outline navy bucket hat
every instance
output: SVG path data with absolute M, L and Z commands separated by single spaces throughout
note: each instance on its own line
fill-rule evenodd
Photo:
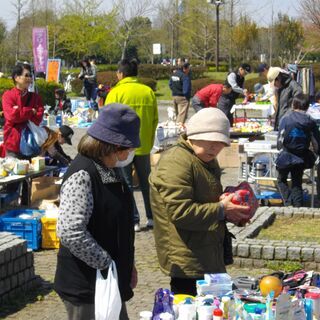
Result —
M 88 129 L 87 133 L 92 137 L 104 142 L 125 147 L 132 148 L 136 148 L 140 146 L 140 139 L 139 135 L 140 125 L 140 120 L 135 111 L 126 105 L 117 103 L 113 103 L 107 105 L 101 109 L 98 117 L 95 123 Z

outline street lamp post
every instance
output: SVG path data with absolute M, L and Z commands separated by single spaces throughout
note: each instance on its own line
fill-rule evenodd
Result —
M 218 73 L 219 69 L 219 33 L 220 29 L 219 24 L 219 8 L 222 3 L 223 5 L 223 1 L 221 0 L 207 0 L 207 3 L 214 4 L 216 7 L 216 53 L 215 57 L 216 63 L 216 70 Z

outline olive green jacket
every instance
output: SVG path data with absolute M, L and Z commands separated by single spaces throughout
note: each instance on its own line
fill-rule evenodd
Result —
M 221 216 L 219 197 L 222 192 L 222 186 L 220 182 L 220 169 L 217 161 L 215 160 L 207 164 L 200 160 L 194 153 L 192 148 L 186 141 L 186 137 L 181 137 L 177 145 L 163 153 L 158 164 L 150 176 L 150 193 L 154 222 L 154 233 L 157 253 L 161 269 L 166 274 L 172 277 L 189 278 L 202 277 L 204 273 L 225 273 L 225 268 L 223 256 L 223 244 L 225 229 L 225 222 Z

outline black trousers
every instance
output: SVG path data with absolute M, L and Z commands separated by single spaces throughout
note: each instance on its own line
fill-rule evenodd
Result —
M 281 169 L 277 168 L 278 172 L 278 177 L 277 179 L 278 183 L 278 187 L 283 200 L 285 206 L 290 206 L 299 207 L 303 206 L 303 199 L 302 180 L 304 169 L 304 165 L 297 165 L 289 168 Z M 291 174 L 292 184 L 291 189 L 289 188 L 287 180 L 289 173 Z
M 171 287 L 171 291 L 175 294 L 186 294 L 194 296 L 198 295 L 197 294 L 196 285 L 196 281 L 199 280 L 203 280 L 203 278 L 181 278 L 171 277 L 170 285 Z

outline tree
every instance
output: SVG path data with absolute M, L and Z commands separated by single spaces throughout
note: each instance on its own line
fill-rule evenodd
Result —
M 279 13 L 278 18 L 274 25 L 275 43 L 275 47 L 279 57 L 281 64 L 294 61 L 300 50 L 303 45 L 304 35 L 302 24 L 298 20 L 291 18 L 286 14 Z
M 252 59 L 253 55 L 252 49 L 254 45 L 258 38 L 258 28 L 255 22 L 252 21 L 248 16 L 244 15 L 245 16 L 241 16 L 238 22 L 233 29 L 233 41 L 234 47 L 238 50 L 234 53 L 238 60 L 248 60 Z
M 26 5 L 27 1 L 28 0 L 16 0 L 16 2 L 12 2 L 12 3 L 16 10 L 17 18 L 17 24 L 16 43 L 16 52 L 15 57 L 16 55 L 16 61 L 18 61 L 20 57 L 20 47 L 21 29 L 21 20 L 23 12 L 23 7 Z
M 302 9 L 304 16 L 305 17 L 309 19 L 316 28 L 320 31 L 320 0 L 301 0 L 300 3 L 300 8 Z
M 73 0 L 73 2 L 67 1 L 65 4 L 65 10 L 61 17 L 57 22 L 59 26 L 59 33 L 56 32 L 57 41 L 56 54 L 63 57 L 68 60 L 80 59 L 85 56 L 105 54 L 107 49 L 113 41 L 112 35 L 114 26 L 116 25 L 115 16 L 114 12 L 104 13 L 99 11 L 100 2 L 93 0 Z
M 184 2 L 184 11 L 182 15 L 180 28 L 181 32 L 180 38 L 185 52 L 188 52 L 188 56 L 191 57 L 202 60 L 204 65 L 206 65 L 207 60 L 212 58 L 214 51 L 216 38 L 215 40 L 214 6 L 213 6 L 200 0 L 189 0 Z
M 152 12 L 153 7 L 150 0 L 133 0 L 129 3 L 128 1 L 124 0 L 116 0 L 114 3 L 114 7 L 117 13 L 117 17 L 118 23 L 115 25 L 117 26 L 113 32 L 114 39 L 117 43 L 121 49 L 121 59 L 126 58 L 127 46 L 132 43 L 133 39 L 146 36 L 146 30 L 139 28 L 139 23 L 143 20 L 133 20 L 137 17 L 142 17 L 147 15 Z

